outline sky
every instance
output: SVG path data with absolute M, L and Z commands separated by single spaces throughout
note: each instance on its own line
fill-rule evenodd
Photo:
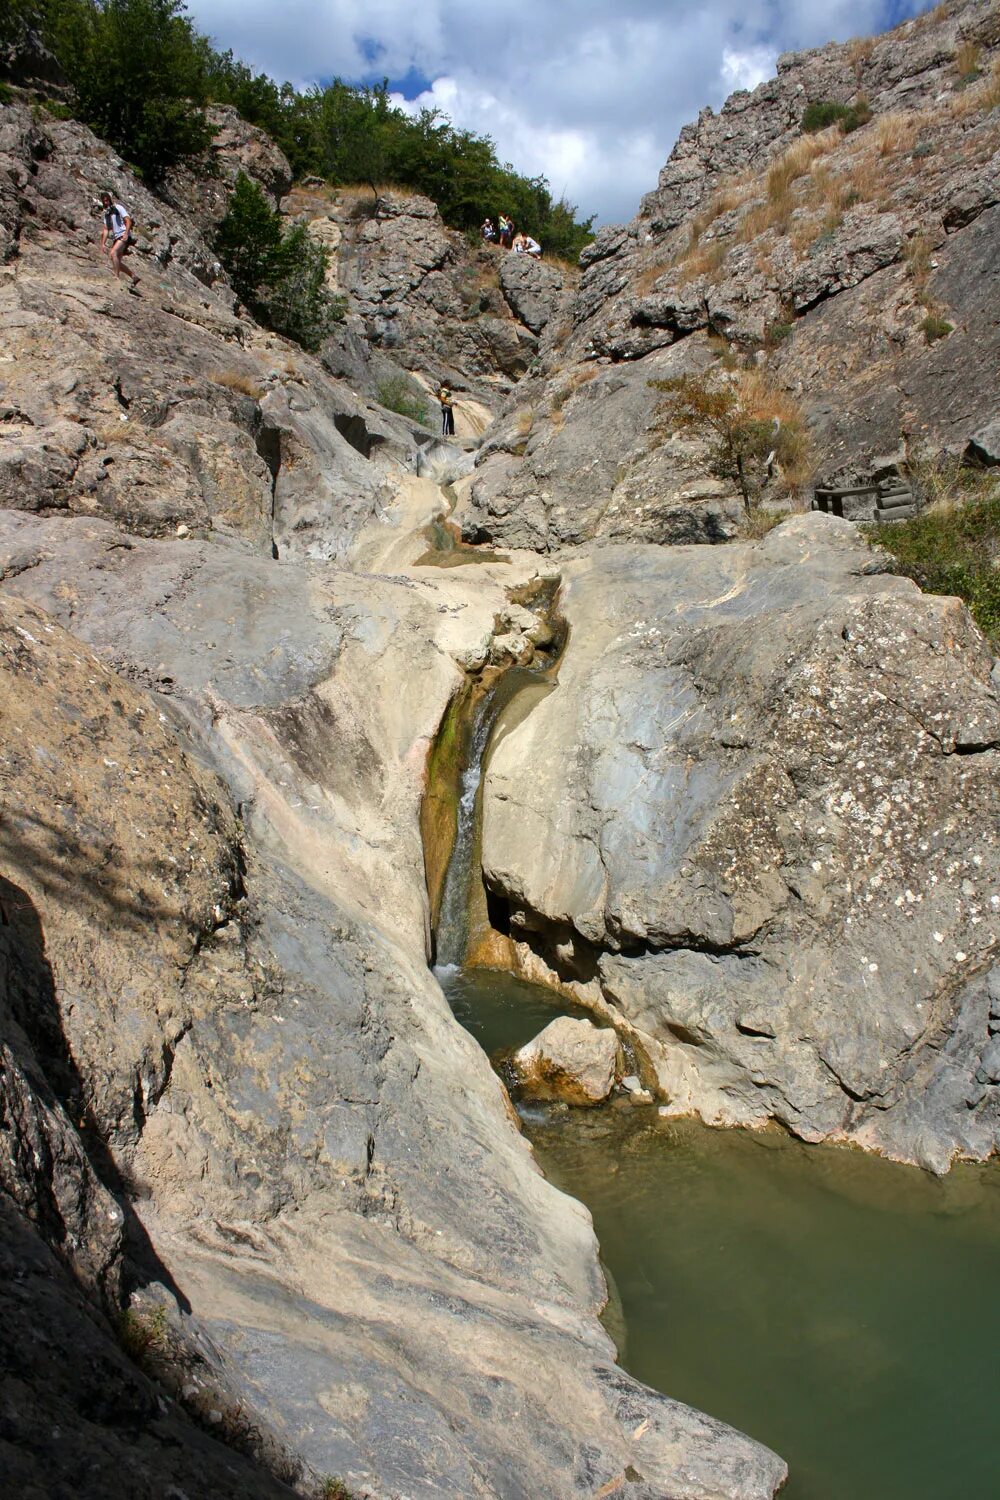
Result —
M 652 189 L 682 125 L 707 104 L 717 108 L 731 92 L 773 76 L 778 53 L 883 30 L 927 7 L 926 0 L 703 0 L 697 5 L 674 0 L 277 0 L 188 0 L 188 11 L 198 27 L 253 67 L 300 86 L 339 77 L 351 83 L 388 81 L 402 107 L 436 106 L 458 126 L 492 137 L 499 157 L 524 174 L 546 176 L 555 197 L 565 196 L 599 224 L 627 220 L 636 213 L 642 194 Z

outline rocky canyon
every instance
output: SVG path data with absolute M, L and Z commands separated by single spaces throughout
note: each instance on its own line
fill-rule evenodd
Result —
M 491 1061 L 454 1018 L 433 969 L 438 890 L 455 831 L 457 710 L 513 668 L 545 672 L 545 689 L 493 739 L 482 777 L 477 876 L 489 932 L 481 960 L 538 982 L 605 1028 L 604 1094 L 627 1073 L 660 1114 L 847 1144 L 938 1172 L 995 1155 L 1000 1131 L 1000 673 L 996 643 L 954 594 L 922 592 L 860 528 L 845 497 L 923 507 L 933 465 L 968 466 L 988 486 L 1000 460 L 1000 19 L 994 4 L 965 0 L 866 41 L 781 57 L 776 77 L 688 126 L 631 224 L 601 229 L 576 266 L 471 245 L 424 195 L 296 181 L 279 147 L 227 105 L 211 109 L 211 146 L 153 188 L 64 108 L 42 51 L 12 50 L 0 110 L 0 1255 L 5 1344 L 0 1469 L 8 1493 L 30 1497 L 332 1496 L 770 1500 L 788 1476 L 784 1460 L 758 1441 L 628 1375 L 600 1318 L 609 1293 L 588 1209 L 546 1181 Z M 313 352 L 264 326 L 237 297 L 213 245 L 240 173 L 328 253 L 327 282 L 342 315 Z M 781 396 L 770 443 L 802 421 L 810 464 L 748 497 L 695 428 L 664 418 L 664 389 L 735 388 L 750 375 Z M 136 216 L 135 294 L 109 276 L 94 203 L 106 187 Z M 438 437 L 435 391 L 454 389 L 457 436 Z M 815 104 L 833 108 L 826 125 L 802 126 Z

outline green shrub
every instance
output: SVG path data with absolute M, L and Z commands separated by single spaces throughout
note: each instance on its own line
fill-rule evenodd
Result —
M 928 314 L 921 322 L 920 327 L 924 334 L 927 343 L 931 344 L 946 337 L 953 331 L 953 325 L 936 314 Z
M 14 97 L 13 92 L 9 85 L 0 82 L 0 105 L 10 104 Z
M 810 438 L 797 405 L 788 395 L 774 387 L 760 370 L 747 370 L 728 380 L 691 375 L 647 381 L 649 386 L 665 395 L 657 407 L 657 426 L 660 431 L 680 431 L 706 440 L 709 445 L 708 463 L 712 473 L 737 485 L 749 519 L 776 464 L 788 489 L 801 490 L 812 475 L 813 468 Z
M 215 238 L 215 248 L 238 296 L 261 321 L 311 350 L 317 349 L 333 325 L 345 316 L 345 299 L 332 297 L 326 288 L 327 252 L 301 224 L 285 230 L 280 214 L 272 209 L 259 186 L 240 172 Z
M 421 388 L 407 375 L 400 373 L 389 376 L 380 383 L 377 389 L 377 399 L 384 407 L 405 417 L 425 424 L 428 419 L 428 408 Z
M 801 126 L 805 133 L 816 133 L 838 123 L 845 133 L 850 133 L 868 122 L 873 115 L 867 100 L 861 96 L 852 106 L 828 101 L 814 101 L 808 104 L 802 118 Z
M 957 595 L 967 603 L 978 625 L 996 649 L 1000 648 L 1000 490 L 997 481 L 965 471 L 954 477 L 951 502 L 931 506 L 909 520 L 867 528 L 870 539 L 882 547 L 893 559 L 894 571 L 913 580 L 927 593 Z

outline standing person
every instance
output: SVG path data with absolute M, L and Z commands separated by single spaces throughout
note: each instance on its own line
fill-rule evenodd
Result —
M 514 234 L 514 223 L 507 215 L 500 215 L 500 245 L 510 251 L 512 245 Z
M 449 387 L 444 384 L 440 388 L 438 396 L 442 411 L 442 436 L 451 436 L 455 435 L 453 397 Z
M 110 193 L 106 191 L 101 195 L 103 214 L 103 225 L 101 237 L 101 253 L 107 253 L 112 270 L 117 280 L 123 269 L 131 280 L 130 290 L 134 290 L 141 279 L 122 261 L 130 247 L 134 222 L 127 209 L 119 203 L 114 202 Z

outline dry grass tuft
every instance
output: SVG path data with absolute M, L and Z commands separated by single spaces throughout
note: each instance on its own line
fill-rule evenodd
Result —
M 960 82 L 975 79 L 979 74 L 979 66 L 981 50 L 977 43 L 965 42 L 956 51 L 954 60 L 955 70 Z
M 727 254 L 728 245 L 726 241 L 714 240 L 699 247 L 682 259 L 677 268 L 677 281 L 679 285 L 685 285 L 701 276 L 712 278 L 721 270 Z
M 634 285 L 636 294 L 641 297 L 649 293 L 658 281 L 673 268 L 671 263 L 654 262 L 643 270 L 636 278 Z
M 864 65 L 870 58 L 874 50 L 875 44 L 875 37 L 852 38 L 846 45 L 847 58 L 855 73 L 857 78 L 860 74 Z
M 920 122 L 913 112 L 898 111 L 882 116 L 875 122 L 874 129 L 875 150 L 883 157 L 912 150 L 919 132 Z
M 238 371 L 230 370 L 212 372 L 209 377 L 214 384 L 219 385 L 247 396 L 259 401 L 264 394 L 264 388 L 249 377 Z
M 598 373 L 597 365 L 587 365 L 576 368 L 552 395 L 549 402 L 549 414 L 554 417 L 559 413 L 572 394 L 595 378 Z
M 791 186 L 795 181 L 809 172 L 815 159 L 830 152 L 840 139 L 840 129 L 836 126 L 797 139 L 770 168 L 767 175 L 767 194 L 769 202 L 777 202 L 786 197 Z
M 520 408 L 515 415 L 513 423 L 515 434 L 520 437 L 527 437 L 531 432 L 534 424 L 535 412 L 533 407 L 527 406 Z
M 905 256 L 907 271 L 919 300 L 924 302 L 932 268 L 931 263 L 933 253 L 931 243 L 923 234 L 915 234 L 906 245 Z

